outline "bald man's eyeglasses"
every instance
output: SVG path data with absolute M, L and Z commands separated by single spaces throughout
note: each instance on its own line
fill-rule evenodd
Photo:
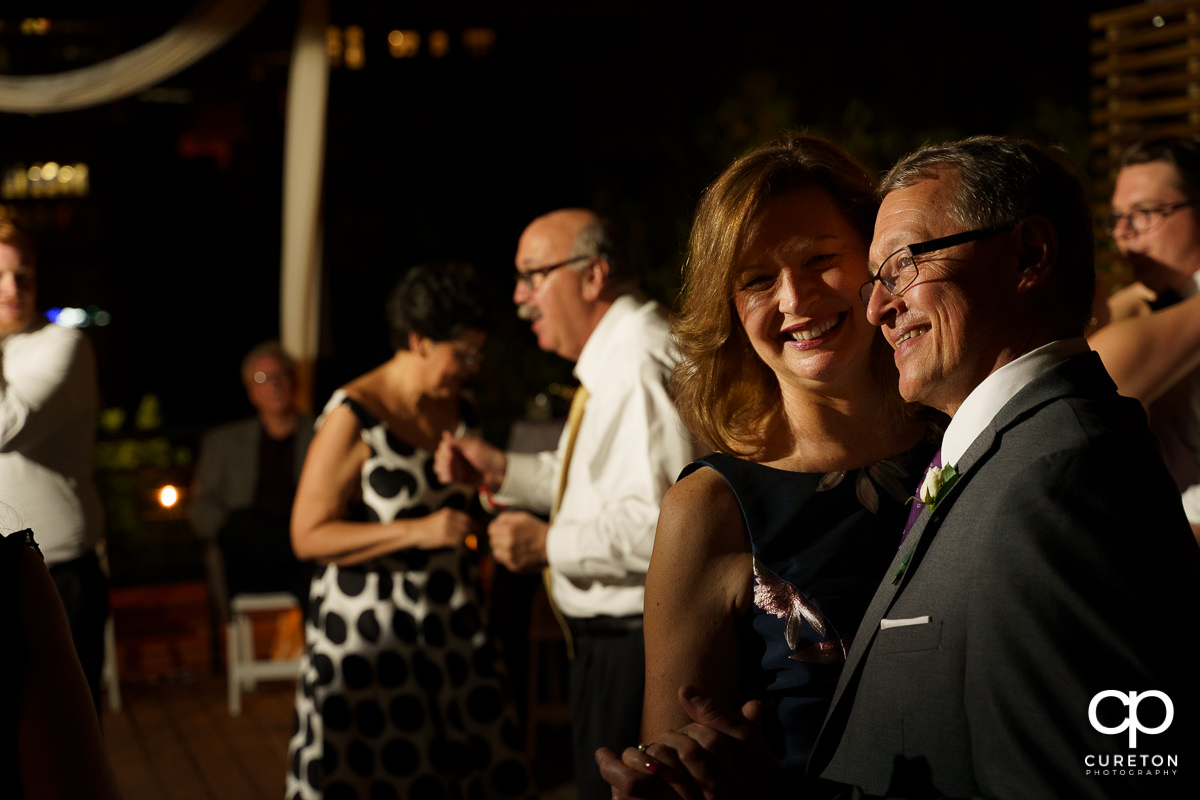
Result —
M 553 271 L 565 266 L 585 260 L 594 258 L 594 256 L 586 255 L 579 255 L 557 263 L 550 265 L 525 271 L 516 271 L 514 275 L 515 280 L 519 283 L 523 283 L 526 288 L 530 291 L 534 291 L 536 287 L 534 278 L 546 275 Z

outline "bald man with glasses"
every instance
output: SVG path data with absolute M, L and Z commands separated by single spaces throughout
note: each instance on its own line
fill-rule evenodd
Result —
M 550 523 L 526 511 L 504 511 L 488 527 L 494 557 L 513 572 L 547 571 L 552 597 L 567 622 L 574 649 L 568 681 L 577 785 L 582 799 L 608 800 L 610 790 L 594 768 L 593 754 L 598 747 L 621 747 L 638 738 L 644 686 L 643 594 L 662 495 L 696 454 L 665 387 L 676 360 L 663 307 L 637 293 L 637 276 L 609 222 L 590 210 L 569 208 L 551 212 L 530 222 L 518 242 L 513 300 L 521 318 L 530 321 L 540 348 L 572 361 L 581 384 L 557 450 L 534 455 L 506 453 L 471 437 L 445 440 L 437 453 L 438 477 L 487 487 L 501 503 L 548 514 Z

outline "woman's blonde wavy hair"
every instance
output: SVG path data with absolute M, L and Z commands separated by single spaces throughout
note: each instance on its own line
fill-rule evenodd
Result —
M 762 447 L 764 433 L 781 403 L 777 376 L 757 356 L 733 308 L 734 281 L 749 226 L 767 201 L 813 185 L 826 191 L 849 223 L 869 245 L 879 204 L 875 180 L 864 166 L 837 144 L 814 136 L 793 134 L 759 146 L 736 160 L 705 190 L 696 212 L 683 273 L 683 289 L 679 312 L 671 319 L 681 357 L 669 384 L 683 420 L 693 434 L 718 451 L 745 457 Z M 890 365 L 891 356 L 880 336 L 877 353 Z

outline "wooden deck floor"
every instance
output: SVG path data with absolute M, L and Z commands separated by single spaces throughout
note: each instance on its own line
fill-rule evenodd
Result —
M 284 796 L 287 744 L 293 725 L 294 684 L 288 681 L 260 683 L 256 691 L 243 694 L 243 715 L 229 716 L 224 676 L 213 672 L 205 588 L 202 583 L 113 590 L 113 605 L 122 706 L 119 712 L 104 711 L 103 728 L 111 762 L 124 800 L 278 800 Z M 569 779 L 567 737 L 552 728 L 546 728 L 543 749 L 533 764 L 545 799 L 567 800 L 576 796 Z M 274 628 L 269 620 L 255 628 L 260 653 L 268 649 Z
M 105 737 L 114 771 L 125 800 L 259 800 L 283 798 L 287 743 L 292 727 L 292 686 L 285 683 L 261 684 L 258 690 L 245 696 L 243 715 L 232 718 L 227 711 L 224 679 L 207 675 L 193 680 L 175 678 L 158 684 L 122 685 L 123 707 L 119 713 L 106 712 L 103 720 Z

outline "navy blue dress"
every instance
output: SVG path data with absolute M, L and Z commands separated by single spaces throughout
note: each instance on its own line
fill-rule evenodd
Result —
M 935 447 L 925 443 L 908 454 L 861 469 L 820 474 L 785 471 L 718 453 L 701 458 L 683 470 L 682 477 L 705 465 L 714 469 L 725 479 L 739 501 L 754 556 L 754 603 L 748 616 L 739 622 L 743 701 L 756 698 L 765 702 L 764 734 L 787 772 L 800 779 L 825 717 L 852 640 L 869 603 L 896 552 L 908 512 L 908 502 Z

